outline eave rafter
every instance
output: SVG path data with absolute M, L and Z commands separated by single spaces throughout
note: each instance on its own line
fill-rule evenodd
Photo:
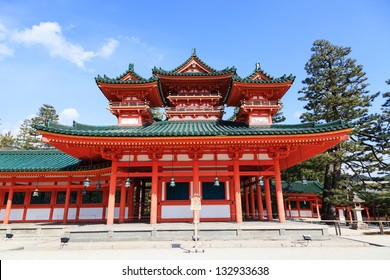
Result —
M 147 150 L 157 147 L 155 146 L 182 148 L 186 149 L 196 147 L 213 147 L 218 148 L 241 147 L 258 149 L 259 148 L 297 146 L 315 146 L 330 147 L 344 140 L 348 139 L 348 133 L 351 129 L 345 129 L 340 131 L 308 134 L 290 135 L 266 135 L 246 136 L 184 137 L 92 137 L 64 135 L 42 132 L 47 142 L 57 148 L 76 157 L 84 156 L 91 152 L 91 148 L 94 153 L 103 154 L 99 149 L 140 150 Z

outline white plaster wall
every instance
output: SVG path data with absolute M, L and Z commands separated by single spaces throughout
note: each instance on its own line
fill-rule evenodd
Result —
M 200 217 L 203 218 L 230 218 L 230 206 L 228 205 L 202 205 L 202 208 L 200 212 Z
M 161 216 L 163 219 L 172 218 L 192 218 L 193 216 L 193 214 L 191 210 L 190 205 L 163 205 L 161 211 Z
M 24 211 L 24 209 L 11 209 L 10 214 L 10 220 L 22 220 Z M 0 212 L 0 220 L 4 220 L 6 210 L 5 209 L 1 209 Z
M 80 220 L 85 219 L 102 219 L 102 216 L 103 212 L 101 207 L 97 208 L 80 208 L 79 218 Z
M 64 208 L 55 208 L 53 211 L 53 215 L 52 219 L 55 220 L 63 220 L 64 214 Z
M 47 208 L 43 209 L 36 208 L 32 209 L 28 209 L 27 212 L 26 216 L 26 220 L 49 220 L 50 214 L 50 209 Z
M 71 220 L 75 220 L 76 218 L 76 214 L 77 208 L 68 208 L 68 215 L 67 219 Z

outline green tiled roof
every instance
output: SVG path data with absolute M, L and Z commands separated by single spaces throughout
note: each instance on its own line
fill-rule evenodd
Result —
M 158 81 L 159 80 L 158 78 L 154 76 L 148 79 L 145 79 L 143 78 L 139 80 L 120 80 L 120 78 L 110 78 L 105 75 L 102 78 L 99 74 L 95 79 L 96 82 L 99 83 L 97 82 L 112 84 L 144 84 Z
M 298 181 L 292 182 L 289 184 L 288 183 L 283 181 L 282 184 L 283 192 L 288 193 L 295 193 L 316 194 L 322 194 L 324 186 L 317 180 L 313 181 L 307 181 L 307 184 L 303 184 L 303 182 L 302 181 Z
M 277 83 L 292 82 L 295 80 L 295 76 L 291 75 L 285 76 L 287 75 L 284 75 L 278 78 L 276 78 L 269 76 L 270 78 L 269 80 L 259 79 L 252 80 L 253 76 L 256 73 L 254 73 L 249 76 L 245 78 L 242 78 L 237 75 L 235 75 L 232 77 L 233 81 L 236 81 L 246 83 L 266 84 L 273 83 Z
M 75 158 L 56 149 L 50 149 L 46 150 L 22 150 L 0 151 L 0 172 L 22 172 L 37 171 L 35 172 L 44 171 L 64 171 L 87 170 L 96 169 L 98 166 L 92 166 L 87 163 L 82 162 L 80 159 Z M 99 168 L 106 167 L 109 165 L 104 164 L 99 166 Z
M 168 71 L 169 70 L 165 70 L 160 67 L 159 68 L 155 67 L 152 69 L 153 74 L 158 74 L 174 76 L 214 76 L 228 74 L 236 74 L 236 68 L 234 67 L 228 67 L 222 70 L 217 70 L 213 68 L 200 59 L 196 54 L 195 48 L 194 50 L 193 48 L 192 54 L 187 60 L 177 67 L 172 70 Z M 197 72 L 193 72 L 177 73 L 177 71 L 189 63 L 192 59 L 196 60 L 206 68 L 210 70 L 210 72 L 209 73 Z
M 174 70 L 170 71 L 164 70 L 161 68 L 154 67 L 153 70 L 153 74 L 158 74 L 174 76 L 215 76 L 227 74 L 235 74 L 236 72 L 236 68 L 232 67 L 233 68 L 228 68 L 228 67 L 222 70 L 215 70 L 211 72 L 207 73 L 199 72 L 192 72 L 176 73 Z
M 74 122 L 73 126 L 67 126 L 55 123 L 50 123 L 46 126 L 38 125 L 36 128 L 43 131 L 69 135 L 108 137 L 143 137 L 166 136 L 164 137 L 174 136 L 178 137 L 185 136 L 228 136 L 261 135 L 290 135 L 305 134 L 335 131 L 352 127 L 351 125 L 345 124 L 340 121 L 333 122 L 326 124 L 319 124 L 311 123 L 292 125 L 275 124 L 267 126 L 249 126 L 240 122 L 222 121 L 162 121 L 147 124 L 143 126 L 134 127 L 120 126 L 115 125 L 111 126 L 94 126 L 81 124 Z
M 110 78 L 105 75 L 102 78 L 99 74 L 95 79 L 95 81 L 98 82 L 113 84 L 141 84 L 153 82 L 158 81 L 158 77 L 154 76 L 150 77 L 152 78 L 146 79 L 144 78 L 134 71 L 134 64 L 130 63 L 129 66 L 128 70 L 121 75 L 120 75 L 115 78 Z M 120 80 L 124 77 L 129 74 L 131 74 L 139 80 L 124 80 L 126 81 Z

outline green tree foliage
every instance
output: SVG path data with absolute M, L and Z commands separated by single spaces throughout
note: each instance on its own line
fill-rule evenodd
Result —
M 33 127 L 36 125 L 47 125 L 48 122 L 52 122 L 59 123 L 59 117 L 54 107 L 47 104 L 43 104 L 40 108 L 38 114 L 34 117 L 30 119 L 25 119 L 22 124 L 19 130 L 16 141 L 17 145 L 16 145 L 18 149 L 46 149 L 51 148 L 51 146 L 41 141 L 41 137 L 37 130 Z
M 312 121 L 323 123 L 338 120 L 357 125 L 362 117 L 366 116 L 371 103 L 378 94 L 370 95 L 367 89 L 366 77 L 362 66 L 357 64 L 355 59 L 350 58 L 351 48 L 332 45 L 328 40 L 318 40 L 313 43 L 311 50 L 313 53 L 305 67 L 308 77 L 303 81 L 304 87 L 298 92 L 303 95 L 298 99 L 307 103 L 304 107 L 307 111 L 301 115 L 301 120 L 305 122 Z M 344 147 L 351 144 L 341 143 L 328 151 L 326 155 L 326 161 L 324 173 L 324 186 L 322 216 L 326 219 L 333 219 L 335 216 L 334 205 L 340 203 L 340 197 L 346 196 L 346 187 L 343 183 L 342 176 L 342 166 L 346 162 L 347 152 L 351 153 L 354 149 L 353 144 L 347 149 Z M 352 132 L 353 136 L 356 132 Z
M 16 140 L 14 136 L 12 135 L 10 131 L 9 131 L 2 135 L 0 133 L 0 149 L 3 150 L 10 150 L 14 149 L 16 144 Z
M 355 190 L 365 201 L 365 205 L 370 205 L 370 208 L 375 210 L 378 214 L 385 215 L 390 215 L 390 164 L 389 166 L 390 158 L 390 91 L 382 94 L 385 101 L 381 109 L 381 113 L 377 113 L 366 116 L 360 120 L 360 125 L 356 135 L 352 135 L 351 139 L 360 147 L 359 156 L 352 160 L 349 164 L 356 174 L 360 174 L 359 171 L 362 170 L 368 177 L 356 182 Z M 378 179 L 378 174 L 383 176 Z M 386 83 L 390 85 L 390 79 Z M 356 178 L 363 178 L 361 176 Z
M 20 126 L 18 134 L 16 138 L 16 145 L 17 149 L 26 150 L 38 149 L 38 141 L 36 137 L 32 135 L 33 131 L 32 124 L 32 120 L 30 119 L 25 119 Z
M 281 107 L 281 108 L 276 114 L 272 116 L 272 122 L 275 123 L 280 123 L 285 121 L 286 119 L 283 115 L 283 114 L 282 110 L 283 106 L 282 102 L 279 102 L 279 104 Z

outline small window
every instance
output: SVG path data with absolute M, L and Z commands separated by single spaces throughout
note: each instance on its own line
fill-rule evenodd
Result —
M 66 192 L 64 191 L 59 191 L 61 192 L 57 192 L 56 203 L 57 204 L 65 204 L 66 194 Z M 70 194 L 70 199 L 69 203 L 72 204 L 76 204 L 77 198 L 77 192 L 75 191 L 71 191 Z
M 82 203 L 84 204 L 101 203 L 102 203 L 103 192 L 101 191 L 87 191 L 82 197 Z
M 12 200 L 12 204 L 15 205 L 22 205 L 24 204 L 25 196 L 25 192 L 14 192 L 13 195 Z M 9 192 L 6 192 L 4 198 L 4 205 L 6 205 L 8 200 Z
M 33 196 L 33 192 L 31 195 L 30 205 L 31 204 L 50 204 L 51 196 L 52 192 L 47 192 L 39 191 L 38 194 L 38 196 Z
M 290 201 L 291 209 L 297 209 L 297 205 L 296 201 Z
M 187 182 L 176 182 L 176 185 L 173 187 L 171 187 L 169 182 L 167 182 L 166 185 L 166 200 L 189 200 L 189 183 Z
M 310 209 L 310 203 L 306 201 L 300 201 L 300 209 Z
M 214 182 L 203 182 L 202 185 L 202 199 L 207 200 L 224 200 L 225 198 L 225 189 L 224 182 L 220 182 L 220 185 L 218 186 L 214 186 Z

